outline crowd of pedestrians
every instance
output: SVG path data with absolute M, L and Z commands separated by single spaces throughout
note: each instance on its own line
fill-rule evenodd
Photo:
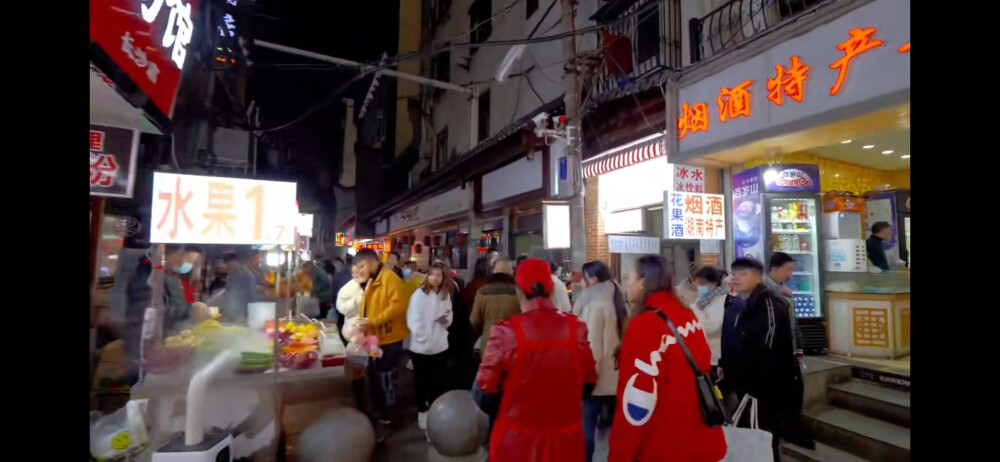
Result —
M 636 261 L 632 279 L 619 284 L 604 261 L 587 262 L 582 271 L 584 289 L 572 304 L 557 265 L 539 259 L 521 258 L 516 262 L 492 252 L 475 262 L 471 282 L 461 281 L 446 261 L 437 261 L 421 273 L 411 261 L 400 264 L 397 253 L 382 264 L 375 252 L 361 251 L 332 277 L 337 311 L 345 336 L 360 329 L 379 338 L 383 356 L 373 360 L 368 372 L 375 407 L 370 411 L 377 425 L 388 425 L 387 409 L 394 400 L 397 370 L 409 359 L 413 366 L 419 427 L 426 430 L 426 413 L 436 398 L 449 389 L 470 389 L 478 405 L 491 418 L 490 461 L 593 461 L 597 439 L 608 438 L 609 461 L 719 461 L 727 455 L 726 439 L 721 424 L 706 417 L 696 377 L 708 377 L 722 399 L 724 411 L 729 417 L 745 394 L 757 399 L 759 427 L 772 434 L 774 460 L 781 461 L 780 446 L 786 440 L 811 449 L 812 438 L 799 422 L 803 396 L 801 352 L 797 346 L 793 300 L 784 285 L 796 263 L 787 254 L 776 252 L 767 266 L 752 258 L 738 258 L 729 269 L 691 266 L 690 276 L 675 282 L 672 265 L 659 255 L 643 256 Z

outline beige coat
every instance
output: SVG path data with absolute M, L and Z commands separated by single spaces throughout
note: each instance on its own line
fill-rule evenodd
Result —
M 618 379 L 618 372 L 615 368 L 614 352 L 621 342 L 618 331 L 614 300 L 615 287 L 613 282 L 609 281 L 591 286 L 585 290 L 585 296 L 581 298 L 581 302 L 585 302 L 586 306 L 581 308 L 582 315 L 587 325 L 589 342 L 596 361 L 598 377 L 593 394 L 595 396 L 612 396 L 616 395 Z

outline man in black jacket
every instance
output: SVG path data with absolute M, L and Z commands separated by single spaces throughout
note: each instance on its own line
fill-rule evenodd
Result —
M 781 439 L 791 439 L 794 443 L 802 440 L 797 436 L 801 411 L 802 375 L 794 350 L 788 301 L 778 293 L 768 288 L 763 281 L 764 268 L 762 262 L 748 258 L 739 258 L 732 263 L 733 287 L 745 301 L 744 309 L 735 322 L 735 332 L 739 340 L 741 361 L 724 370 L 724 377 L 741 395 L 747 393 L 757 399 L 759 427 L 773 434 L 772 444 L 775 461 L 780 460 Z M 724 365 L 736 363 L 731 361 L 724 361 Z

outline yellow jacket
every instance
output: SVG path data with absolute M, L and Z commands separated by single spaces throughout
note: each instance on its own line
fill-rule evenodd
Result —
M 406 313 L 411 292 L 404 281 L 389 269 L 382 267 L 377 276 L 367 284 L 365 292 L 361 316 L 370 322 L 369 335 L 378 335 L 380 346 L 401 341 L 409 335 L 406 320 Z

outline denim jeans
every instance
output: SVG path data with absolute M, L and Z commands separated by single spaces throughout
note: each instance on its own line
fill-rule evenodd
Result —
M 586 462 L 592 462 L 598 425 L 598 421 L 602 414 L 613 416 L 616 403 L 616 396 L 591 396 L 590 398 L 583 400 L 583 409 L 582 424 L 585 438 L 586 448 Z M 604 423 L 609 429 L 611 421 Z

